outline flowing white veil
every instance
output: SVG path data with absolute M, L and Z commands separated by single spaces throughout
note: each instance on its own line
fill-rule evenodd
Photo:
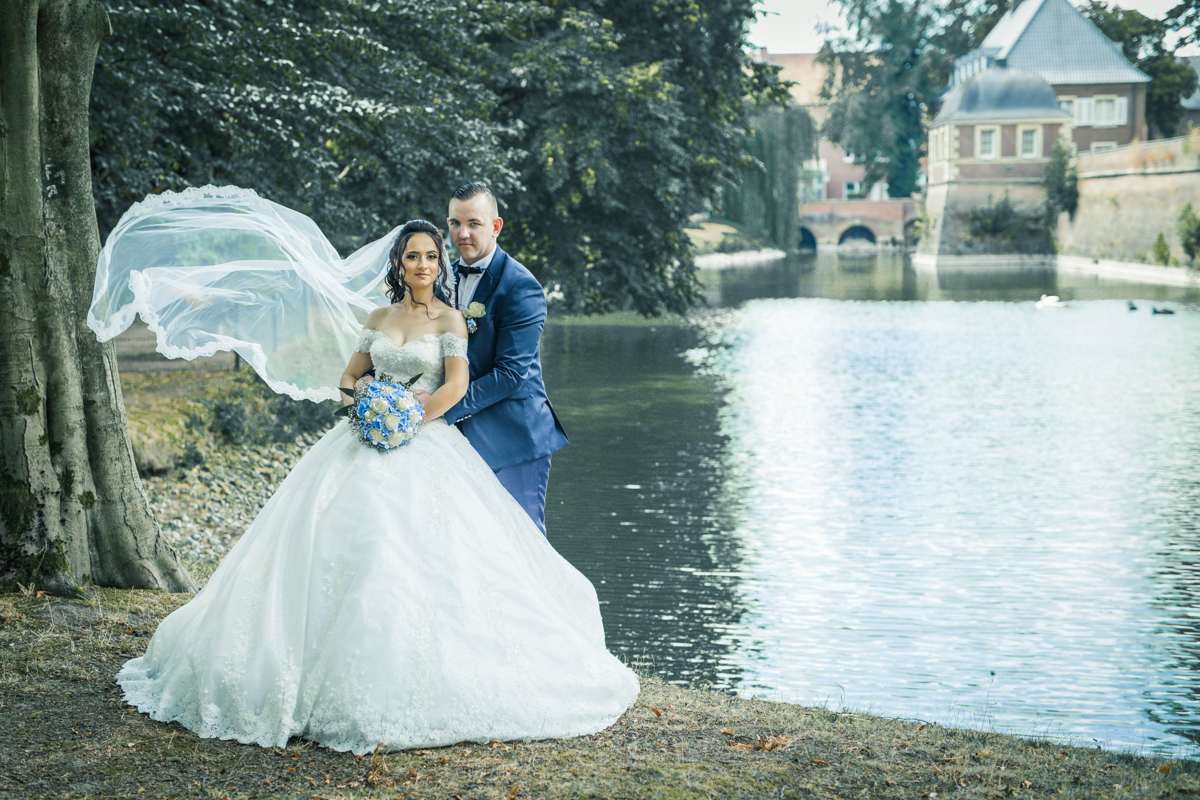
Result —
M 189 359 L 234 350 L 252 366 L 274 391 L 302 400 L 338 399 L 337 385 L 369 312 L 388 301 L 382 290 L 390 248 L 400 228 L 342 259 L 311 219 L 239 187 L 205 187 L 151 196 L 129 208 L 109 236 L 99 258 L 94 295 L 87 322 L 103 343 L 127 329 L 137 313 L 157 336 L 157 350 L 169 358 Z M 443 297 L 453 290 L 442 284 Z

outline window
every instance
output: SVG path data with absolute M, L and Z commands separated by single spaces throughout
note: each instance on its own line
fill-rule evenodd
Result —
M 1076 126 L 1089 126 L 1093 124 L 1093 98 L 1077 98 L 1074 103 L 1074 121 Z
M 1072 96 L 1060 96 L 1058 99 L 1060 109 L 1073 117 L 1075 116 L 1074 106 L 1076 97 Z
M 1093 142 L 1091 146 L 1091 152 L 1097 152 L 1117 148 L 1117 143 L 1114 141 L 1105 141 L 1103 142 Z
M 997 157 L 999 141 L 999 132 L 998 128 L 992 127 L 979 127 L 977 130 L 977 157 L 981 159 L 993 159 Z
M 1025 127 L 1018 130 L 1018 136 L 1019 156 L 1022 158 L 1038 158 L 1041 154 L 1041 142 L 1040 129 L 1036 127 Z
M 846 181 L 844 187 L 844 198 L 850 198 L 861 193 L 861 183 L 856 181 Z
M 844 153 L 843 158 L 844 163 L 851 164 L 855 162 L 855 154 L 851 153 Z
M 1094 98 L 1094 117 L 1092 121 L 1096 126 L 1113 126 L 1128 124 L 1128 98 L 1111 95 L 1099 95 Z

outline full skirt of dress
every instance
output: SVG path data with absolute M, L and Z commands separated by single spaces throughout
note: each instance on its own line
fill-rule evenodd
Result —
M 336 750 L 366 753 L 382 744 L 390 748 L 430 747 L 470 741 L 554 738 L 591 734 L 614 723 L 638 696 L 638 678 L 606 649 L 597 597 L 591 583 L 555 551 L 458 430 L 439 420 L 426 424 L 410 444 L 387 453 L 365 446 L 347 423 L 337 425 L 301 459 L 197 596 L 161 622 L 144 656 L 127 662 L 117 677 L 128 702 L 158 721 L 175 721 L 200 735 L 281 748 L 297 735 Z

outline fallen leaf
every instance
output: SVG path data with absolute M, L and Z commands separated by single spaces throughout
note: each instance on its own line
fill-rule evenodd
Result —
M 721 733 L 729 735 L 736 735 L 735 732 L 731 729 L 722 729 Z
M 651 708 L 651 710 L 656 716 L 657 717 L 661 717 L 661 712 L 656 708 Z
M 893 779 L 889 778 L 885 780 L 885 784 L 893 786 L 898 784 L 897 783 L 894 779 Z
M 787 736 L 779 735 L 769 737 L 756 743 L 759 749 L 766 751 L 770 751 L 780 749 L 784 747 L 788 744 Z
M 811 764 L 817 766 L 824 766 L 828 765 L 828 762 L 819 759 L 815 759 L 810 761 Z
M 926 724 L 922 724 L 918 729 L 918 731 L 923 731 L 927 726 Z M 937 793 L 932 793 L 935 794 Z
M 511 788 L 509 794 L 509 798 L 516 798 L 519 786 L 518 784 L 514 784 Z
M 754 749 L 752 745 L 741 743 L 731 743 L 731 747 L 741 750 L 745 751 L 749 751 Z
M 1028 780 L 1023 780 L 1020 785 L 1024 788 L 1028 789 L 1032 787 L 1032 782 Z
M 1172 769 L 1171 765 L 1163 765 L 1158 768 L 1159 773 L 1163 775 L 1170 775 Z

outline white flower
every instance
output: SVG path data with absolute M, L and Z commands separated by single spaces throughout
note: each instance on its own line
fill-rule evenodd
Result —
M 377 428 L 373 427 L 368 429 L 368 435 L 372 442 L 376 444 L 382 443 L 385 439 L 383 432 Z
M 365 422 L 369 423 L 376 417 L 376 412 L 372 410 L 367 410 L 363 416 Z
M 386 413 L 389 409 L 389 405 L 387 401 L 381 397 L 373 398 L 370 404 L 370 410 L 378 414 Z
M 463 313 L 464 318 L 468 320 L 480 318 L 486 315 L 486 308 L 481 302 L 471 302 Z
M 408 414 L 410 425 L 416 425 L 420 423 L 421 419 L 421 412 L 417 409 L 412 409 Z
M 397 414 L 391 413 L 384 416 L 384 426 L 389 431 L 395 431 L 399 428 L 400 422 L 400 418 Z
M 405 442 L 405 437 L 403 432 L 395 432 L 390 435 L 387 440 L 387 443 L 392 446 L 399 446 Z

